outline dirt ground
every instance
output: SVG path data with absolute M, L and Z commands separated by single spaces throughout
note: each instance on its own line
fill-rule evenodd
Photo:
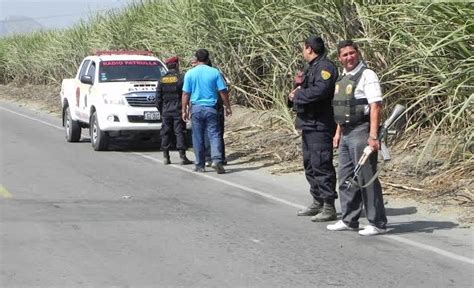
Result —
M 414 199 L 432 213 L 448 213 L 458 215 L 458 220 L 465 225 L 469 226 L 474 224 L 474 164 L 472 160 L 469 165 L 451 165 L 448 170 L 444 151 L 438 147 L 433 147 L 430 154 L 419 161 L 419 155 L 429 131 L 422 131 L 417 138 L 400 138 L 391 148 L 392 160 L 384 165 L 380 178 L 386 198 L 397 198 Z M 235 160 L 250 166 L 258 165 L 270 173 L 275 174 L 303 171 L 302 164 L 301 138 L 298 133 L 282 124 L 275 116 L 275 111 L 257 111 L 239 106 L 233 106 L 233 116 L 226 119 L 225 139 L 227 155 L 230 161 Z M 33 86 L 29 85 L 21 87 L 0 85 L 0 100 L 12 101 L 32 109 L 44 111 L 60 117 L 59 87 L 53 86 Z M 334 165 L 337 165 L 337 153 Z M 438 142 L 443 143 L 442 136 Z

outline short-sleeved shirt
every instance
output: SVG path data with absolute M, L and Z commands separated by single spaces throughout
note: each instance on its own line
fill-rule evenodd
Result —
M 190 101 L 192 105 L 209 106 L 215 106 L 218 98 L 217 92 L 227 89 L 225 82 L 219 70 L 204 64 L 200 64 L 188 71 L 185 75 L 184 79 L 183 92 L 191 94 Z
M 378 102 L 382 102 L 382 92 L 379 79 L 375 72 L 373 70 L 366 68 L 362 74 L 357 86 L 354 92 L 354 97 L 357 99 L 367 98 L 369 104 Z M 352 71 L 347 72 L 344 68 L 343 75 L 354 75 L 362 69 L 365 65 L 361 60 L 358 65 Z M 369 113 L 369 105 L 367 105 L 365 109 L 365 114 L 368 115 Z

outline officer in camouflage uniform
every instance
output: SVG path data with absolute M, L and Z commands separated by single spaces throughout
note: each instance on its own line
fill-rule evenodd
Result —
M 334 204 L 337 194 L 335 190 L 336 180 L 335 169 L 332 162 L 333 154 L 332 139 L 336 128 L 333 111 L 332 102 L 334 94 L 335 82 L 338 77 L 337 67 L 325 57 L 325 46 L 323 40 L 319 37 L 311 36 L 304 42 L 303 55 L 308 64 L 303 73 L 302 84 L 294 89 L 288 96 L 291 105 L 296 112 L 296 128 L 302 130 L 303 157 L 306 177 L 310 185 L 310 190 L 313 200 L 311 205 L 297 212 L 297 216 L 314 216 L 310 219 L 314 222 L 336 220 L 336 212 Z
M 185 165 L 193 163 L 186 157 L 186 151 L 185 134 L 186 124 L 181 117 L 181 110 L 182 106 L 181 101 L 183 82 L 183 77 L 179 72 L 179 61 L 178 57 L 173 57 L 165 60 L 165 62 L 169 70 L 167 74 L 161 78 L 157 86 L 156 95 L 157 107 L 162 117 L 161 140 L 161 148 L 163 151 L 163 163 L 166 165 L 171 164 L 169 152 L 171 144 L 174 137 L 176 140 L 176 147 L 179 152 L 181 163 L 179 164 Z

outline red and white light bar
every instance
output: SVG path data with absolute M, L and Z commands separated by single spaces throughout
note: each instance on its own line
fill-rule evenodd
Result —
M 149 56 L 153 56 L 153 55 L 152 51 L 146 50 L 100 50 L 93 53 L 97 56 L 108 55 L 138 55 Z

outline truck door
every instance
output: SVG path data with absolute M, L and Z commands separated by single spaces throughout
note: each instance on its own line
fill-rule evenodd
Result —
M 92 60 L 86 60 L 83 62 L 77 77 L 77 87 L 75 87 L 75 98 L 74 105 L 76 106 L 74 110 L 76 111 L 76 115 L 80 120 L 84 121 L 85 120 L 83 119 L 88 117 L 82 114 L 84 114 L 84 96 L 83 98 L 84 91 L 91 85 L 84 84 L 80 81 L 81 77 L 85 75 L 86 75 L 87 72 L 89 68 L 91 61 Z
M 92 85 L 83 83 L 82 82 L 79 84 L 78 91 L 76 91 L 76 97 L 79 97 L 79 108 L 81 116 L 80 115 L 81 120 L 87 123 L 89 122 L 89 116 L 90 104 L 89 97 L 96 82 L 96 65 L 94 61 L 90 61 L 90 63 L 84 75 L 92 76 Z

